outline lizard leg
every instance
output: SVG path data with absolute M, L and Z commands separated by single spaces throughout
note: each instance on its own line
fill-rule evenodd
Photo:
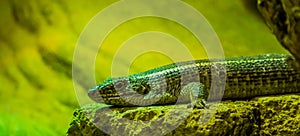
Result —
M 179 100 L 189 101 L 188 106 L 188 107 L 197 108 L 201 109 L 206 108 L 206 100 L 208 95 L 207 94 L 202 83 L 196 82 L 191 82 L 182 88 L 180 95 Z

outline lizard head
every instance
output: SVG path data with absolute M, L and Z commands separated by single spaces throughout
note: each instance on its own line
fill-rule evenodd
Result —
M 137 79 L 134 77 L 120 77 L 118 78 L 110 78 L 106 79 L 103 83 L 89 90 L 88 94 L 91 99 L 97 102 L 120 106 L 129 105 L 133 105 L 126 101 L 130 100 L 131 101 L 141 99 L 144 95 L 149 93 L 150 89 L 150 86 L 145 81 Z

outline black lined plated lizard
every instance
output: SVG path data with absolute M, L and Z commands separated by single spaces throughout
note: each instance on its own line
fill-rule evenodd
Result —
M 153 69 L 137 74 L 130 75 L 125 77 L 113 78 L 108 78 L 101 84 L 92 89 L 88 93 L 89 97 L 95 101 L 101 103 L 123 107 L 128 106 L 166 105 L 170 104 L 190 102 L 197 97 L 203 100 L 208 100 L 210 101 L 223 99 L 243 99 L 252 98 L 258 96 L 272 95 L 292 93 L 300 93 L 300 72 L 299 65 L 292 56 L 283 54 L 268 54 L 264 55 L 240 57 L 223 59 L 217 59 L 207 60 L 209 59 L 181 62 L 172 64 Z

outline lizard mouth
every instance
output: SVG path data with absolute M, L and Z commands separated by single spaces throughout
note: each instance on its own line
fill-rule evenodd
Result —
M 136 105 L 132 104 L 124 99 L 123 98 L 125 97 L 120 97 L 122 96 L 115 94 L 110 95 L 108 97 L 108 95 L 100 97 L 93 98 L 93 100 L 99 103 L 107 104 L 109 105 L 113 105 L 118 107 L 119 106 L 134 106 Z
M 90 98 L 94 101 L 100 103 L 108 103 L 108 104 L 125 102 L 126 101 L 122 99 L 130 96 L 131 96 L 135 94 L 134 92 L 120 92 L 116 93 L 118 92 L 112 93 L 106 93 L 102 90 L 98 88 L 95 88 L 88 91 L 88 93 L 89 98 Z
M 146 96 L 137 93 L 133 91 L 120 92 L 112 93 L 103 93 L 103 91 L 96 88 L 97 89 L 93 89 L 88 92 L 89 97 L 94 101 L 98 103 L 100 103 L 117 106 L 135 106 L 140 104 L 144 98 Z M 149 103 L 152 104 L 152 101 L 148 102 Z M 144 103 L 148 103 L 147 102 L 146 100 Z M 147 105 L 149 104 L 145 104 Z

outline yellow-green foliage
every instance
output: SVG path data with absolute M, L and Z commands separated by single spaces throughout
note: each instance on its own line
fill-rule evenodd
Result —
M 16 136 L 26 136 L 39 135 L 48 136 L 57 135 L 58 133 L 52 130 L 48 127 L 44 125 L 42 125 L 38 122 L 35 122 L 21 116 L 17 114 L 13 113 L 0 113 L 0 135 L 3 136 L 7 136 L 11 135 Z

